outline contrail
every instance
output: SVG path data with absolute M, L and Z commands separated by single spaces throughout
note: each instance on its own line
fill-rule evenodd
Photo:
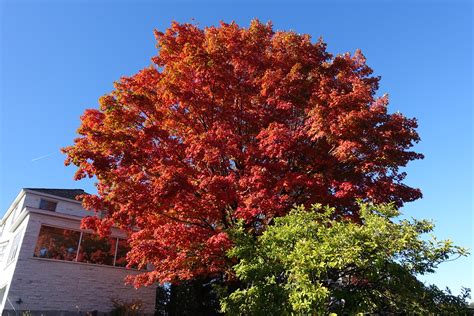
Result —
M 47 158 L 54 155 L 56 153 L 51 153 L 41 156 L 31 159 L 31 162 L 34 162 L 42 159 Z

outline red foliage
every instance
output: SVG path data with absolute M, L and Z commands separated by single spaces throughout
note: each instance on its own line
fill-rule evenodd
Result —
M 76 179 L 95 176 L 98 180 L 98 195 L 86 197 L 83 204 L 88 208 L 107 211 L 103 226 L 89 219 L 83 222 L 106 231 L 112 223 L 130 231 L 132 249 L 128 256 L 134 264 L 153 262 L 155 270 L 135 278 L 136 285 L 193 278 L 197 275 L 223 273 L 228 266 L 224 254 L 230 243 L 224 231 L 241 218 L 251 227 L 265 227 L 273 217 L 283 215 L 295 204 L 323 203 L 337 207 L 341 215 L 357 217 L 356 198 L 377 202 L 393 202 L 398 206 L 421 197 L 420 191 L 402 184 L 405 174 L 398 169 L 423 156 L 408 149 L 419 140 L 416 121 L 397 113 L 387 114 L 388 97 L 376 97 L 379 79 L 373 76 L 361 52 L 332 57 L 322 40 L 312 44 L 309 36 L 288 32 L 274 32 L 271 25 L 253 21 L 248 29 L 234 23 L 201 29 L 194 25 L 174 23 L 165 33 L 156 32 L 159 52 L 153 59 L 154 64 L 131 77 L 125 77 L 115 84 L 115 90 L 100 99 L 100 109 L 85 111 L 75 145 L 62 149 L 67 155 L 66 163 L 78 166 Z

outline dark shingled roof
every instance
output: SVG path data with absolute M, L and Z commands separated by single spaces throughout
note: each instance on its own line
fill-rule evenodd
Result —
M 88 193 L 81 189 L 60 189 L 40 188 L 25 188 L 25 190 L 29 190 L 47 194 L 56 196 L 69 199 L 76 200 L 77 195 L 87 194 L 89 194 Z

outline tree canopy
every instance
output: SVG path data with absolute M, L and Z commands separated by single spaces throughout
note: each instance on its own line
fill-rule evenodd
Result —
M 269 226 L 265 232 L 256 238 L 241 225 L 232 229 L 231 236 L 236 245 L 228 252 L 230 257 L 239 259 L 234 268 L 238 279 L 242 284 L 241 288 L 231 292 L 221 301 L 223 311 L 230 315 L 324 315 L 331 312 L 341 315 L 354 315 L 359 313 L 382 314 L 420 314 L 467 315 L 469 311 L 466 299 L 470 295 L 466 289 L 460 297 L 441 291 L 435 286 L 428 286 L 417 280 L 416 275 L 432 273 L 437 266 L 451 257 L 468 255 L 466 249 L 456 246 L 449 240 L 426 239 L 423 235 L 432 231 L 432 223 L 425 220 L 401 220 L 397 218 L 400 214 L 392 205 L 380 205 L 362 204 L 360 210 L 361 223 L 335 218 L 336 209 L 317 205 L 307 210 L 303 207 L 298 207 L 285 216 L 275 219 L 274 225 Z
M 73 145 L 62 149 L 67 154 L 66 163 L 78 166 L 75 178 L 96 177 L 98 194 L 82 197 L 86 208 L 102 212 L 98 216 L 85 218 L 83 225 L 105 235 L 114 224 L 130 232 L 131 250 L 128 257 L 133 265 L 153 264 L 156 270 L 138 275 L 134 280 L 136 286 L 175 281 L 226 273 L 234 263 L 225 253 L 233 245 L 226 232 L 243 219 L 248 230 L 258 235 L 277 217 L 287 214 L 293 205 L 320 203 L 334 207 L 337 216 L 359 222 L 359 207 L 355 199 L 377 203 L 393 203 L 397 207 L 421 197 L 420 191 L 403 183 L 406 174 L 399 169 L 409 162 L 423 157 L 410 149 L 419 139 L 416 121 L 397 113 L 388 113 L 388 95 L 376 96 L 380 77 L 374 77 L 361 51 L 334 56 L 326 50 L 326 44 L 321 40 L 313 42 L 309 35 L 286 31 L 274 31 L 272 25 L 253 20 L 247 29 L 232 22 L 202 29 L 195 25 L 174 23 L 164 32 L 155 32 L 158 50 L 151 66 L 115 83 L 115 89 L 99 99 L 100 109 L 86 109 Z

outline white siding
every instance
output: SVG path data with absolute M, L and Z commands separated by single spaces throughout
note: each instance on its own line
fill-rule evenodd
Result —
M 55 212 L 65 214 L 72 215 L 80 217 L 91 216 L 89 215 L 94 215 L 94 212 L 84 210 L 79 202 L 71 201 L 48 195 L 44 195 L 36 194 L 29 192 L 26 194 L 26 198 L 24 206 L 38 209 L 40 204 L 40 200 L 43 199 L 55 201 L 57 202 L 57 206 Z

